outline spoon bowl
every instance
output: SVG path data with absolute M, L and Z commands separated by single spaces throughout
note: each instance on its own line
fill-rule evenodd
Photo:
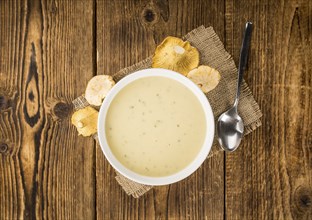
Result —
M 217 124 L 218 140 L 220 144 L 222 149 L 231 152 L 235 150 L 239 145 L 243 136 L 244 128 L 244 124 L 242 118 L 238 115 L 237 110 L 234 106 L 232 108 L 222 114 L 219 118 Z

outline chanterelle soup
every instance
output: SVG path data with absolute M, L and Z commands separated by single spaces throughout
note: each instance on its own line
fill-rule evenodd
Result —
M 156 177 L 171 175 L 183 169 L 195 159 L 203 144 L 206 131 L 206 122 L 204 112 L 200 103 L 196 96 L 186 87 L 180 83 L 165 77 L 152 76 L 139 79 L 131 83 L 122 89 L 115 97 L 111 103 L 106 118 L 105 127 L 107 142 L 116 158 L 126 167 L 131 170 L 142 175 Z

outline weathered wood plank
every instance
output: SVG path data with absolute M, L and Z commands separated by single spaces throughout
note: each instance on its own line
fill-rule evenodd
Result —
M 26 14 L 23 12 L 27 9 L 25 2 L 17 1 L 0 1 L 1 19 L 1 36 L 0 42 L 1 47 L 0 54 L 0 95 L 1 99 L 0 112 L 0 162 L 1 166 L 0 173 L 0 219 L 15 219 L 23 217 L 25 206 L 24 202 L 25 198 L 25 193 L 23 189 L 23 180 L 18 152 L 21 141 L 21 137 L 18 131 L 22 130 L 18 118 L 18 112 L 16 104 L 17 100 L 20 95 L 20 90 L 19 92 L 21 78 L 22 66 L 23 51 L 21 50 L 24 46 Z
M 13 219 L 20 218 L 33 219 L 37 218 L 90 219 L 95 217 L 95 173 L 93 167 L 95 153 L 92 140 L 78 137 L 76 131 L 70 123 L 71 101 L 83 92 L 87 82 L 93 75 L 93 1 L 57 1 L 53 0 L 31 1 L 1 1 L 1 38 L 0 95 L 3 100 L 7 100 L 6 104 L 1 108 L 0 127 L 0 142 L 7 145 L 9 149 L 1 151 L 0 160 L 1 167 L 0 176 L 0 219 Z
M 156 45 L 160 43 L 166 36 L 171 35 L 180 37 L 200 25 L 208 26 L 212 25 L 222 40 L 224 39 L 224 1 L 129 1 L 104 1 L 98 0 L 96 4 L 97 12 L 97 74 L 110 74 L 144 59 L 153 54 Z M 223 153 L 211 159 L 207 160 L 204 164 L 195 174 L 179 183 L 169 186 L 157 187 L 139 199 L 134 199 L 126 195 L 114 179 L 115 173 L 104 157 L 101 149 L 97 147 L 96 156 L 97 196 L 97 219 L 150 219 L 154 218 L 161 219 L 183 219 L 187 218 L 210 219 L 223 219 L 224 211 Z
M 312 166 L 311 162 L 312 148 L 312 136 L 311 132 L 312 122 L 312 106 L 311 79 L 312 75 L 311 50 L 312 35 L 311 31 L 312 17 L 312 5 L 310 1 L 226 1 L 226 47 L 234 56 L 238 64 L 239 50 L 241 44 L 243 24 L 248 20 L 253 21 L 254 27 L 249 65 L 245 79 L 250 86 L 263 112 L 262 127 L 243 140 L 242 146 L 235 152 L 226 156 L 226 218 L 234 219 L 312 219 Z

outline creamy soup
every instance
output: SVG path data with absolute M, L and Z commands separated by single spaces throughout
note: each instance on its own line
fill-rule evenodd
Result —
M 206 131 L 206 122 L 204 112 L 200 103 L 196 96 L 184 85 L 169 78 L 153 76 L 154 77 L 147 77 L 136 80 L 125 87 L 115 96 L 109 107 L 105 124 L 106 137 L 109 146 L 112 152 L 115 156 L 124 166 L 133 171 L 142 175 L 154 177 L 159 177 L 173 174 L 183 169 L 195 159 L 203 144 Z

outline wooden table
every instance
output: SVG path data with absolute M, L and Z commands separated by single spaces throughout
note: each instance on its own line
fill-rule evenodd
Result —
M 312 25 L 312 0 L 265 1 L 197 0 L 190 1 L 170 0 L 85 1 L 77 0 L 2 0 L 0 4 L 1 9 L 0 100 L 0 219 L 175 219 L 312 219 Z M 176 184 L 155 188 L 139 199 L 128 197 L 114 179 L 115 173 L 91 138 L 78 137 L 76 130 L 69 121 L 72 112 L 71 101 L 84 92 L 88 80 L 97 74 L 110 74 L 152 55 L 156 46 L 168 35 L 181 36 L 201 25 L 212 26 L 237 64 L 242 37 L 243 24 L 250 19 L 254 24 L 254 29 L 249 64 L 245 77 L 263 113 L 262 126 L 246 138 L 236 152 L 229 154 L 222 153 L 207 160 L 195 174 Z

